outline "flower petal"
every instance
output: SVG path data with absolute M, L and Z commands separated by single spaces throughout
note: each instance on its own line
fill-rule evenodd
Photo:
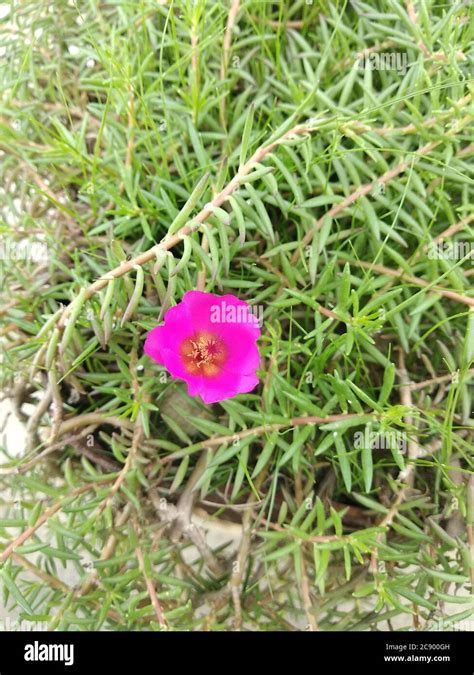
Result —
M 259 365 L 260 357 L 256 342 L 260 334 L 258 322 L 247 303 L 232 295 L 217 296 L 213 294 L 196 291 L 189 291 L 184 296 L 181 302 L 167 311 L 164 317 L 164 324 L 151 330 L 146 339 L 144 350 L 153 359 L 166 367 L 172 377 L 183 380 L 187 383 L 189 396 L 200 395 L 205 403 L 209 404 L 221 401 L 252 390 L 260 383 L 255 372 Z M 220 361 L 207 350 L 208 346 L 199 344 L 204 336 L 209 336 L 211 346 L 213 336 L 222 342 L 222 357 Z M 198 346 L 188 350 L 182 344 L 192 339 L 197 341 Z M 193 355 L 194 348 L 199 353 L 199 357 Z M 199 359 L 191 364 L 188 360 Z M 183 349 L 187 360 L 183 357 Z

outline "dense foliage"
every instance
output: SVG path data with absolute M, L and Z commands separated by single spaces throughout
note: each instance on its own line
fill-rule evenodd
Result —
M 469 592 L 474 580 L 472 421 L 474 334 L 474 295 L 472 291 L 472 3 L 388 0 L 366 2 L 223 0 L 142 1 L 53 0 L 3 5 L 0 132 L 3 389 L 27 426 L 26 448 L 3 448 L 0 476 L 0 568 L 5 606 L 25 619 L 60 629 L 350 630 L 455 626 L 471 617 Z M 236 294 L 262 315 L 260 386 L 252 392 L 209 407 L 187 396 L 184 387 L 142 353 L 144 336 L 189 289 Z

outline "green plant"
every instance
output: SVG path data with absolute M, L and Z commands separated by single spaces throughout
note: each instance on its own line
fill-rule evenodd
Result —
M 55 2 L 24 2 L 5 16 L 0 137 L 2 186 L 3 388 L 27 423 L 26 451 L 12 457 L 4 446 L 1 470 L 0 562 L 6 608 L 19 608 L 22 618 L 66 630 L 130 629 L 375 630 L 382 626 L 429 627 L 431 620 L 461 621 L 471 616 L 469 588 L 473 586 L 472 367 L 474 348 L 474 296 L 472 292 L 472 102 L 470 8 L 465 2 L 412 4 L 389 0 L 370 3 L 223 1 Z M 261 387 L 253 392 L 208 408 L 188 398 L 181 387 L 142 354 L 143 336 L 187 290 L 198 287 L 216 293 L 232 292 L 263 311 Z M 195 513 L 211 529 L 239 530 L 237 549 L 207 544 Z M 447 255 L 446 242 L 457 245 L 458 256 Z M 35 244 L 46 257 L 38 261 L 31 253 Z M 63 567 L 77 580 L 63 581 Z M 24 404 L 35 403 L 27 417 Z

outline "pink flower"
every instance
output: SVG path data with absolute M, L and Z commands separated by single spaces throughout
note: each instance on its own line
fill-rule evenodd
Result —
M 261 333 L 257 319 L 252 313 L 248 304 L 233 295 L 218 296 L 198 291 L 188 291 L 181 302 L 167 311 L 164 317 L 164 324 L 156 327 L 148 333 L 144 348 L 145 353 L 158 363 L 165 366 L 173 377 L 184 380 L 188 386 L 188 394 L 192 396 L 200 395 L 206 404 L 218 402 L 252 390 L 258 385 L 256 370 L 259 365 L 259 354 L 256 342 Z

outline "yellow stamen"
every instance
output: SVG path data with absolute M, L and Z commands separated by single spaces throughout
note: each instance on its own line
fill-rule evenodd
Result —
M 195 375 L 201 375 L 207 377 L 214 377 L 219 374 L 226 359 L 226 350 L 224 344 L 220 338 L 209 333 L 202 332 L 184 340 L 181 346 L 181 355 L 185 366 L 189 373 Z

